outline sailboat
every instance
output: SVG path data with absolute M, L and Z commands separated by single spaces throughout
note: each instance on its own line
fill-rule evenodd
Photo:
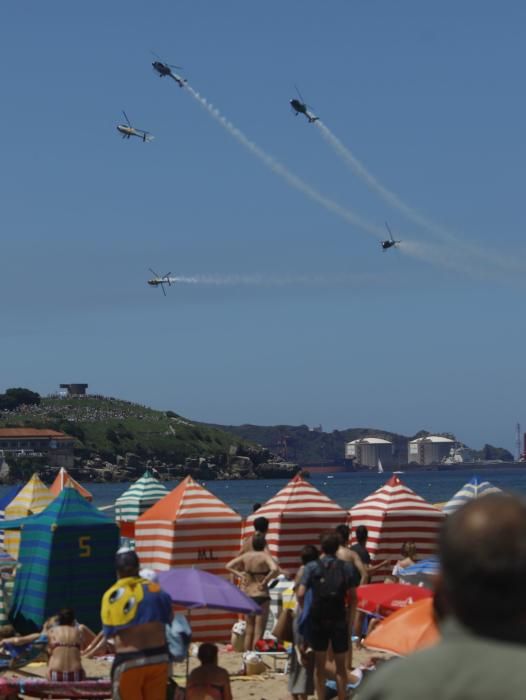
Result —
M 377 471 L 379 474 L 383 474 L 384 472 L 384 470 L 380 459 L 378 459 L 378 467 Z

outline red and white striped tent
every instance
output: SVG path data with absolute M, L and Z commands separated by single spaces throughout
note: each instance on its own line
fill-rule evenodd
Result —
M 411 541 L 415 543 L 419 558 L 424 558 L 436 552 L 438 531 L 444 518 L 443 512 L 426 501 L 403 483 L 394 474 L 384 485 L 350 510 L 353 541 L 356 527 L 363 524 L 368 530 L 367 549 L 376 561 L 390 560 L 388 564 L 377 571 L 372 577 L 372 581 L 380 581 L 391 572 L 396 561 L 400 559 L 400 550 L 404 542 Z
M 78 493 L 91 502 L 93 498 L 92 494 L 82 486 L 68 473 L 66 469 L 61 467 L 53 483 L 49 488 L 52 494 L 56 497 L 64 488 L 68 487 L 76 489 Z
M 289 578 L 294 577 L 301 563 L 300 554 L 302 547 L 308 544 L 319 546 L 319 538 L 322 533 L 335 527 L 340 524 L 349 524 L 349 513 L 298 474 L 280 491 L 245 520 L 244 537 L 253 533 L 253 521 L 256 517 L 265 516 L 269 521 L 269 529 L 266 537 L 271 555 L 278 561 L 280 567 Z
M 239 554 L 241 533 L 241 516 L 218 498 L 188 476 L 178 486 L 140 516 L 135 522 L 135 549 L 143 566 L 159 570 L 167 570 L 174 567 L 194 567 L 226 578 L 230 576 L 226 570 L 226 563 Z M 231 613 L 215 610 L 193 610 L 191 614 L 191 624 L 195 640 L 224 642 L 229 640 L 232 624 L 238 619 Z

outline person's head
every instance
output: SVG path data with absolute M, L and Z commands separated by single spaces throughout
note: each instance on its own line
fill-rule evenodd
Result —
M 361 525 L 356 528 L 355 533 L 356 539 L 358 543 L 364 546 L 366 545 L 368 537 L 368 531 L 366 526 L 362 525 Z
M 119 578 L 133 577 L 139 575 L 140 565 L 139 559 L 136 553 L 130 549 L 117 554 L 115 561 L 115 567 Z
M 263 551 L 266 546 L 266 542 L 265 535 L 260 532 L 256 532 L 252 539 L 252 549 L 255 551 Z
M 217 665 L 218 652 L 218 648 L 215 644 L 211 643 L 203 643 L 199 646 L 198 653 L 198 658 L 202 665 L 209 664 Z
M 349 542 L 350 528 L 345 524 L 341 524 L 336 527 L 336 531 L 340 538 L 341 544 L 345 546 Z
M 57 616 L 58 620 L 57 621 L 58 625 L 63 626 L 75 626 L 75 614 L 73 609 L 69 608 L 64 608 L 59 611 Z
M 159 578 L 158 577 L 158 573 L 152 569 L 148 568 L 141 568 L 139 571 L 139 576 L 143 579 L 145 579 L 152 582 L 158 582 Z
M 386 583 L 398 583 L 399 581 L 399 577 L 391 574 L 391 575 L 386 575 L 383 582 Z
M 321 536 L 320 541 L 321 548 L 323 553 L 327 555 L 335 555 L 341 543 L 340 535 L 334 530 L 323 533 Z
M 479 634 L 511 641 L 518 635 L 524 638 L 526 625 L 526 599 L 523 590 L 526 579 L 526 501 L 518 497 L 500 493 L 487 495 L 468 503 L 449 516 L 444 522 L 439 539 L 439 551 L 441 566 L 441 574 L 437 583 L 437 595 L 442 613 L 452 613 L 462 623 Z
M 319 559 L 319 550 L 313 545 L 305 545 L 301 551 L 301 559 L 303 566 L 310 562 Z
M 269 525 L 268 519 L 263 516 L 259 516 L 254 519 L 253 523 L 254 531 L 261 533 L 264 535 L 267 533 Z
M 253 503 L 252 511 L 253 513 L 260 509 L 261 508 L 261 504 L 259 503 L 255 503 L 254 505 Z
M 415 560 L 416 558 L 417 552 L 415 543 L 412 541 L 404 542 L 401 548 L 401 555 L 406 558 L 411 558 L 409 559 Z

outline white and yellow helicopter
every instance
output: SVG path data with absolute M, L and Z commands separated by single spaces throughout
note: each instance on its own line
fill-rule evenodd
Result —
M 145 142 L 153 140 L 154 137 L 148 132 L 140 129 L 138 129 L 132 126 L 124 110 L 122 111 L 126 121 L 126 124 L 120 124 L 116 126 L 117 130 L 121 133 L 123 138 L 130 138 L 131 136 L 135 136 L 141 138 Z

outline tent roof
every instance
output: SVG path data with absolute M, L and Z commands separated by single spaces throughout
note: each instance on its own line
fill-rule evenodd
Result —
M 306 518 L 310 518 L 322 515 L 339 515 L 344 523 L 348 513 L 340 506 L 299 475 L 296 475 L 290 482 L 256 511 L 247 518 L 247 522 L 251 522 L 257 517 L 263 516 L 267 517 L 285 513 L 294 513 Z
M 114 521 L 90 503 L 73 488 L 65 488 L 60 493 L 41 513 L 28 517 L 9 520 L 2 523 L 2 529 L 19 529 L 34 526 L 55 526 L 59 527 L 72 526 L 115 525 Z
M 174 521 L 182 519 L 192 521 L 212 519 L 212 520 L 235 521 L 241 521 L 241 516 L 213 494 L 196 482 L 188 475 L 180 484 L 139 517 L 138 522 L 157 520 L 164 521 Z
M 474 476 L 471 480 L 462 487 L 443 507 L 443 513 L 450 514 L 469 501 L 491 493 L 502 492 L 499 488 L 487 481 L 480 481 L 478 477 Z
M 70 476 L 66 469 L 63 466 L 59 471 L 53 483 L 49 489 L 56 497 L 65 487 L 71 487 L 75 489 L 85 498 L 90 501 L 91 501 L 93 497 L 91 493 L 77 482 L 74 478 Z
M 23 486 L 20 484 L 16 484 L 9 489 L 5 495 L 0 498 L 0 511 L 4 511 L 6 507 L 10 504 L 21 490 Z
M 36 472 L 12 501 L 6 506 L 5 511 L 7 517 L 14 511 L 13 515 L 18 515 L 22 511 L 40 512 L 52 501 L 53 495 L 41 480 Z
M 350 509 L 351 516 L 353 518 L 361 513 L 373 510 L 379 512 L 387 513 L 392 512 L 400 514 L 415 514 L 423 516 L 427 513 L 436 517 L 442 515 L 441 511 L 417 494 L 407 486 L 401 482 L 398 476 L 393 475 L 385 484 L 363 500 L 358 504 Z
M 116 499 L 115 504 L 120 505 L 127 503 L 137 503 L 143 501 L 156 501 L 167 495 L 169 491 L 158 479 L 154 477 L 151 471 L 147 469 L 141 477 L 133 484 L 120 496 Z

